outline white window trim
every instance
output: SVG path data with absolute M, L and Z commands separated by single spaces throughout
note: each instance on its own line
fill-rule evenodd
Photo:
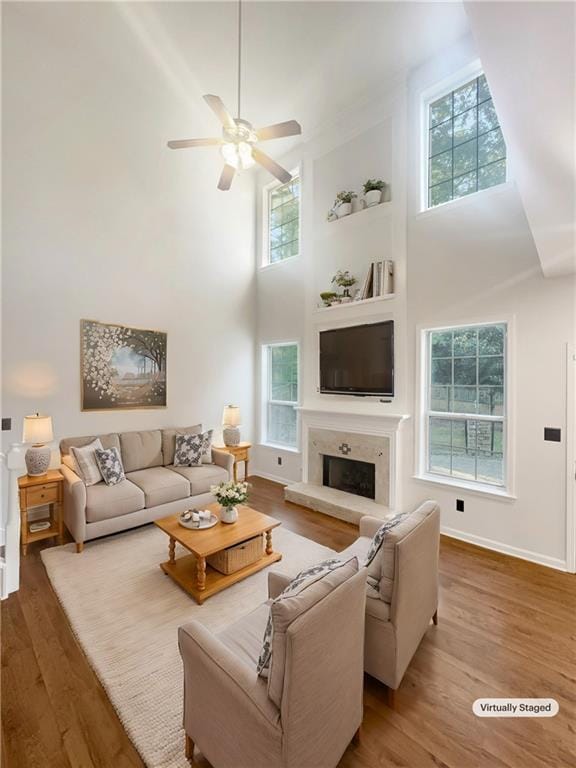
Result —
M 289 452 L 300 453 L 301 435 L 300 413 L 299 412 L 301 388 L 301 352 L 300 343 L 294 339 L 289 341 L 271 342 L 263 343 L 261 350 L 261 407 L 260 430 L 260 445 Z M 297 350 L 297 401 L 286 401 L 270 400 L 268 396 L 269 392 L 269 347 L 296 346 Z M 268 440 L 268 406 L 271 402 L 276 404 L 293 406 L 296 410 L 296 445 L 278 444 Z
M 457 198 L 435 206 L 428 206 L 428 152 L 429 130 L 429 108 L 430 104 L 469 81 L 480 76 L 484 73 L 480 60 L 476 60 L 435 84 L 422 93 L 420 101 L 420 199 L 419 210 L 420 214 L 442 209 L 455 203 L 460 203 L 465 200 L 473 199 L 478 195 L 483 195 L 487 192 L 504 186 L 510 182 L 508 150 L 506 157 L 506 178 L 503 183 L 474 192 L 461 198 Z
M 456 319 L 452 322 L 437 326 L 418 326 L 417 331 L 418 366 L 417 379 L 419 388 L 415 437 L 415 464 L 414 479 L 504 500 L 515 500 L 515 457 L 514 400 L 513 395 L 515 383 L 515 316 L 500 316 L 492 318 L 474 318 Z M 504 484 L 500 486 L 446 476 L 428 471 L 428 382 L 429 378 L 428 333 L 469 326 L 484 326 L 504 323 L 507 328 L 504 362 L 505 390 L 503 429 L 504 451 Z M 463 418 L 462 414 L 450 414 L 441 414 L 449 418 Z M 483 416 L 482 420 L 494 420 L 501 421 L 500 417 Z
M 260 269 L 264 269 L 275 268 L 281 265 L 299 258 L 302 246 L 302 178 L 299 165 L 290 172 L 293 177 L 298 177 L 300 181 L 300 191 L 298 209 L 299 226 L 298 249 L 298 253 L 292 256 L 277 262 L 269 262 L 269 226 L 270 204 L 270 193 L 275 189 L 284 185 L 279 180 L 275 180 L 264 186 L 262 190 L 262 236 L 261 259 Z

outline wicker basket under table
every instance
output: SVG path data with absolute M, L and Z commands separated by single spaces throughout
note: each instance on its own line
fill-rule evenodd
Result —
M 258 560 L 263 556 L 263 536 L 259 535 L 245 541 L 207 556 L 206 561 L 211 567 L 220 572 L 227 575 L 233 573 Z

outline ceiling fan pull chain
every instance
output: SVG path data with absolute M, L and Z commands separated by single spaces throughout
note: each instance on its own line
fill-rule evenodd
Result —
M 241 103 L 241 55 L 242 17 L 242 6 L 241 4 L 242 0 L 238 0 L 238 99 L 237 118 L 240 119 Z

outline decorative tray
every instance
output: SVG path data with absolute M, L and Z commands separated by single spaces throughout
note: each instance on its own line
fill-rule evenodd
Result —
M 218 523 L 218 517 L 212 513 L 209 521 L 192 522 L 192 520 L 188 521 L 185 521 L 179 518 L 179 524 L 183 527 L 190 530 L 203 530 L 208 529 L 214 526 Z

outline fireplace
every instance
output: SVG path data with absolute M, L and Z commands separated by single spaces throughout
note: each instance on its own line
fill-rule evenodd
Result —
M 332 488 L 371 499 L 375 499 L 375 464 L 357 460 L 323 454 L 323 485 Z

